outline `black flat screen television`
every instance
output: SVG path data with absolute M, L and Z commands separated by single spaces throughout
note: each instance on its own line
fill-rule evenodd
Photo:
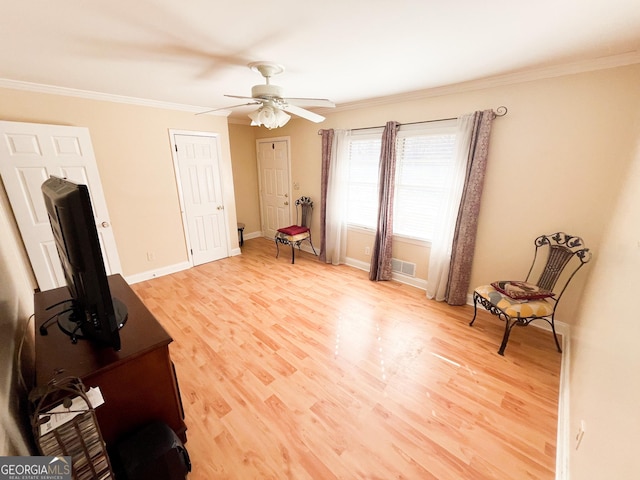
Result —
M 55 243 L 70 295 L 67 308 L 49 319 L 55 319 L 63 332 L 70 336 L 74 344 L 79 339 L 86 339 L 117 350 L 121 348 L 119 329 L 125 324 L 127 317 L 127 306 L 111 295 L 89 193 L 88 187 L 65 179 L 52 176 L 42 184 L 41 188 Z M 47 332 L 44 323 L 39 329 L 44 336 Z

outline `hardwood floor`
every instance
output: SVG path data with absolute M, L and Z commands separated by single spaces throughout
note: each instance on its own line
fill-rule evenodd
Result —
M 242 254 L 132 286 L 174 339 L 169 349 L 176 366 L 188 427 L 187 447 L 194 465 L 189 480 L 220 479 L 501 479 L 554 479 L 560 358 L 550 333 L 536 328 L 514 329 L 504 357 L 497 354 L 504 324 L 483 310 L 473 327 L 468 327 L 473 307 L 452 307 L 428 300 L 422 290 L 395 282 L 370 282 L 365 272 L 346 266 L 324 266 L 312 255 L 302 252 L 291 266 L 288 248 L 276 260 L 274 243 L 264 239 L 245 240 Z

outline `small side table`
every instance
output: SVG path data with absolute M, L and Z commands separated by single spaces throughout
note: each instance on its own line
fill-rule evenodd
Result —
M 239 236 L 239 246 L 242 247 L 244 242 L 243 237 L 243 233 L 245 226 L 245 224 L 243 223 L 237 223 L 237 228 Z

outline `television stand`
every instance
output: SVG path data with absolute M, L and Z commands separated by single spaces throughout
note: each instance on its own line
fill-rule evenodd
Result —
M 51 328 L 46 336 L 35 334 L 35 386 L 45 385 L 53 379 L 71 376 L 80 378 L 87 388 L 99 387 L 105 402 L 95 410 L 96 415 L 103 438 L 109 447 L 125 435 L 154 421 L 164 421 L 185 443 L 187 430 L 175 370 L 169 354 L 169 345 L 173 340 L 120 275 L 110 275 L 108 279 L 111 293 L 125 305 L 128 311 L 128 320 L 119 332 L 121 337 L 121 348 L 118 352 L 109 347 L 104 347 L 87 340 L 82 340 L 73 345 L 66 334 L 59 328 Z M 46 308 L 69 297 L 66 286 L 34 294 L 35 325 L 39 325 L 54 313 Z

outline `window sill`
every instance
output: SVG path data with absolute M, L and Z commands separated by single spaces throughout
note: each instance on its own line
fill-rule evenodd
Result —
M 419 239 L 412 237 L 405 236 L 399 235 L 394 235 L 393 237 L 395 242 L 396 241 L 403 243 L 421 246 L 429 247 L 431 246 L 431 242 L 427 240 Z

